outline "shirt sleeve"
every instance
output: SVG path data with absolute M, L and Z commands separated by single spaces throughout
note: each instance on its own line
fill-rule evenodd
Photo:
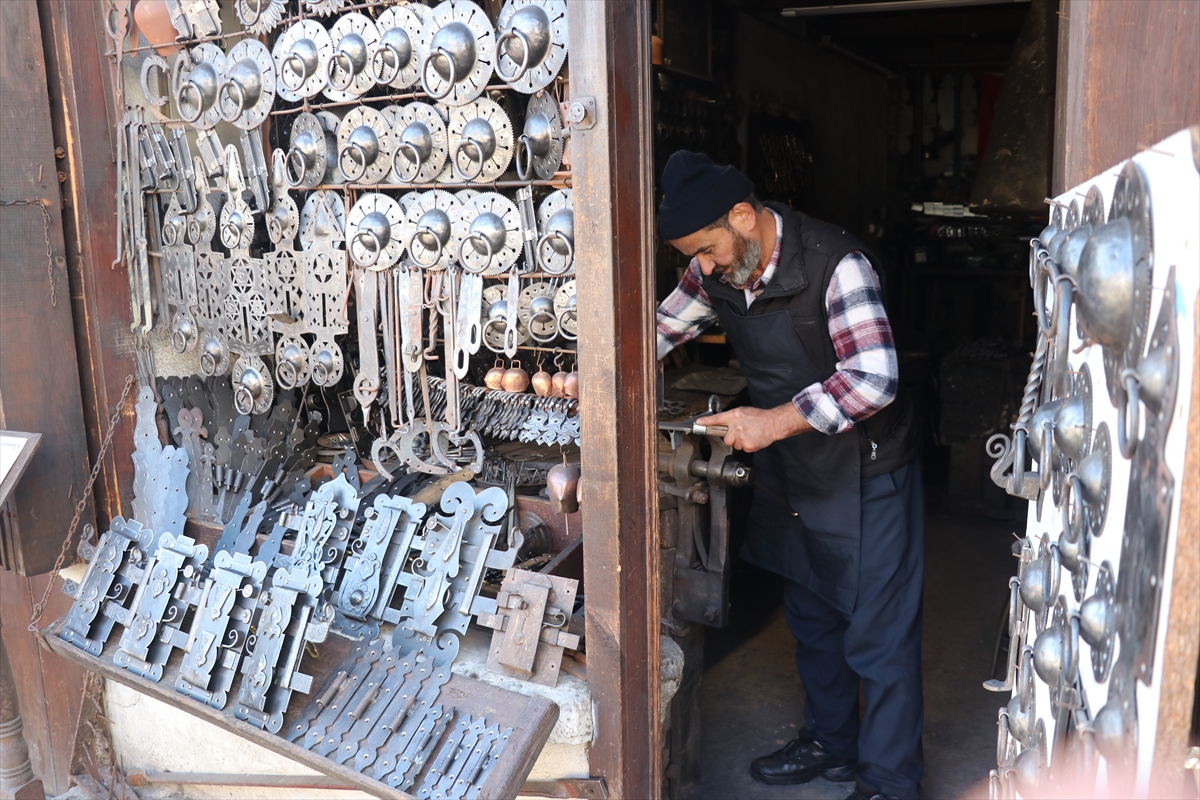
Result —
M 657 308 L 657 356 L 660 360 L 675 348 L 693 339 L 716 320 L 716 313 L 702 283 L 702 275 L 697 261 L 693 259 L 678 286 Z
M 829 331 L 837 358 L 836 372 L 823 382 L 813 384 L 796 395 L 793 401 L 799 411 L 816 430 L 830 435 L 851 429 L 855 422 L 869 418 L 894 400 L 898 389 L 898 363 L 892 329 L 883 306 L 879 281 L 868 260 L 858 251 L 843 258 L 835 269 L 826 293 L 826 303 Z

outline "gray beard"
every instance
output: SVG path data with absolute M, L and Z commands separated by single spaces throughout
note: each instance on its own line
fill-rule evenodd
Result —
M 749 239 L 735 234 L 737 240 L 734 247 L 735 259 L 725 273 L 728 282 L 737 287 L 744 287 L 749 281 L 759 264 L 761 253 L 761 247 L 758 241 Z

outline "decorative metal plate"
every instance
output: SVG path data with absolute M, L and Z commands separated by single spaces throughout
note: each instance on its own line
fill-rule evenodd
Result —
M 507 284 L 496 283 L 484 288 L 482 305 L 483 337 L 484 343 L 492 352 L 505 353 L 505 335 L 507 308 Z M 518 319 L 517 338 L 519 346 L 526 344 L 530 341 L 529 331 Z
M 432 19 L 426 23 L 424 30 L 429 37 L 429 44 L 423 48 L 424 56 L 420 65 L 420 75 L 423 88 L 433 99 L 451 106 L 459 106 L 474 100 L 483 92 L 493 72 L 495 53 L 495 34 L 486 13 L 471 0 L 445 0 L 433 9 Z
M 564 148 L 564 132 L 558 104 L 550 93 L 541 91 L 531 97 L 527 107 L 523 131 L 517 140 L 515 156 L 516 169 L 521 180 L 532 180 L 535 176 L 547 181 L 556 173 L 561 165 Z
M 360 266 L 377 269 L 389 268 L 403 256 L 404 244 L 401 234 L 404 227 L 405 217 L 398 204 L 391 197 L 378 193 L 364 193 L 352 208 L 347 218 L 346 238 L 351 259 Z
M 488 183 L 497 180 L 507 169 L 513 156 L 513 143 L 512 124 L 507 115 L 497 103 L 487 98 L 482 98 L 452 109 L 447 127 L 448 149 L 455 174 L 459 180 L 481 183 Z
M 265 120 L 272 107 L 276 91 L 276 73 L 271 54 L 261 42 L 251 38 L 242 38 L 227 54 L 227 76 L 219 89 L 217 103 L 222 119 L 244 130 L 257 129 Z
M 550 194 L 542 202 L 538 209 L 537 220 L 541 235 L 535 246 L 535 252 L 539 267 L 542 271 L 556 275 L 562 274 L 572 271 L 574 266 L 573 235 L 574 230 L 572 194 L 571 189 L 561 189 Z
M 330 37 L 333 43 L 333 51 L 326 66 L 327 81 L 323 91 L 325 97 L 334 102 L 342 102 L 358 98 L 375 86 L 375 81 L 370 68 L 371 51 L 378 46 L 380 34 L 376 24 L 368 17 L 356 11 L 340 16 L 330 30 Z
M 352 109 L 341 122 L 338 129 L 338 147 L 337 166 L 343 177 L 349 183 L 372 185 L 379 183 L 388 175 L 392 167 L 392 154 L 394 147 L 394 135 L 388 120 L 380 111 L 366 106 L 359 106 Z
M 577 305 L 576 282 L 572 279 L 564 283 L 555 295 L 554 306 L 560 333 L 565 339 L 574 340 L 578 338 L 578 310 Z
M 481 192 L 468 199 L 464 194 L 475 190 L 461 190 L 458 195 L 463 204 L 454 216 L 454 236 L 460 243 L 457 255 L 458 262 L 466 271 L 486 275 L 502 274 L 512 267 L 520 255 L 522 244 L 520 216 L 516 206 L 507 198 L 495 192 Z
M 274 29 L 285 16 L 287 9 L 287 0 L 236 0 L 235 11 L 244 28 L 250 33 L 257 36 L 268 33 Z
M 374 79 L 379 84 L 398 89 L 408 88 L 417 82 L 419 75 L 419 68 L 424 56 L 423 48 L 429 39 L 424 34 L 424 18 L 430 16 L 430 8 L 419 4 L 393 6 L 384 10 L 375 21 L 380 37 L 378 44 L 372 50 L 369 68 Z
M 290 26 L 277 40 L 273 49 L 273 56 L 277 77 L 277 92 L 281 98 L 290 102 L 296 102 L 316 96 L 326 85 L 328 78 L 328 63 L 333 53 L 333 44 L 327 29 L 315 20 L 305 19 Z
M 566 0 L 508 0 L 498 16 L 497 57 L 495 70 L 498 77 L 522 93 L 530 94 L 547 86 L 559 72 L 566 59 L 568 46 Z
M 428 183 L 436 179 L 446 166 L 447 154 L 446 124 L 442 116 L 433 106 L 418 101 L 404 106 L 389 106 L 382 112 L 391 124 L 394 136 L 393 164 L 392 173 L 393 179 L 399 183 Z
M 248 251 L 254 236 L 255 224 L 252 212 L 242 199 L 240 197 L 231 199 L 224 204 L 220 216 L 220 229 L 221 241 L 224 246 L 232 251 Z
M 175 90 L 175 102 L 179 115 L 193 127 L 199 130 L 211 130 L 221 119 L 218 104 L 219 88 L 227 76 L 227 57 L 219 47 L 210 42 L 204 42 L 190 49 L 191 66 L 185 65 L 179 75 L 178 86 Z M 180 99 L 185 96 L 189 98 L 186 113 Z M 199 112 L 194 117 L 192 112 Z
M 274 397 L 274 383 L 270 370 L 258 355 L 250 354 L 241 354 L 234 368 L 233 379 L 235 390 L 235 406 L 241 414 L 264 414 L 270 410 Z
M 345 221 L 345 205 L 341 194 L 330 190 L 317 190 L 310 194 L 306 200 L 300 216 L 300 238 L 302 248 L 306 250 L 312 248 L 315 241 L 319 239 L 328 239 L 334 244 L 344 241 Z
M 331 152 L 336 153 L 336 139 L 326 131 L 317 117 L 307 112 L 301 112 L 294 118 L 289 139 L 289 147 L 285 159 L 287 182 L 291 188 L 312 189 L 321 184 L 328 169 Z
M 429 190 L 424 192 L 409 194 L 413 199 L 407 210 L 407 219 L 401 234 L 410 259 L 422 269 L 438 270 L 448 267 L 457 255 L 458 244 L 453 233 L 453 218 L 460 206 L 460 200 L 453 194 L 443 190 Z
M 540 281 L 527 284 L 521 291 L 518 300 L 518 319 L 529 330 L 531 338 L 540 343 L 545 344 L 557 337 L 557 325 L 553 304 L 555 292 L 554 288 L 549 282 Z

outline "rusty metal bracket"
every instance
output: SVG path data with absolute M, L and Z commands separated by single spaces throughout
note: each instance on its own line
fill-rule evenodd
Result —
M 577 650 L 581 637 L 566 630 L 572 615 L 578 584 L 577 580 L 511 568 L 506 575 L 496 601 L 498 609 L 495 613 L 479 612 L 476 617 L 481 624 L 494 630 L 487 666 L 490 671 L 549 686 L 557 684 L 564 647 Z

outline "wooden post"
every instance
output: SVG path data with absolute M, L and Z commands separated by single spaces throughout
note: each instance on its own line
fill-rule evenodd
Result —
M 27 744 L 23 735 L 23 723 L 20 714 L 15 684 L 2 638 L 0 636 L 0 800 L 45 800 L 42 782 L 36 778 L 32 768 Z
M 570 47 L 570 101 L 594 100 L 594 112 L 582 125 L 573 124 L 571 142 L 580 328 L 578 349 L 582 399 L 583 532 L 589 682 L 595 709 L 596 731 L 591 751 L 591 774 L 605 778 L 613 798 L 653 798 L 661 793 L 659 682 L 660 664 L 656 468 L 653 248 L 653 184 L 650 127 L 650 11 L 648 2 L 573 2 L 568 4 Z

